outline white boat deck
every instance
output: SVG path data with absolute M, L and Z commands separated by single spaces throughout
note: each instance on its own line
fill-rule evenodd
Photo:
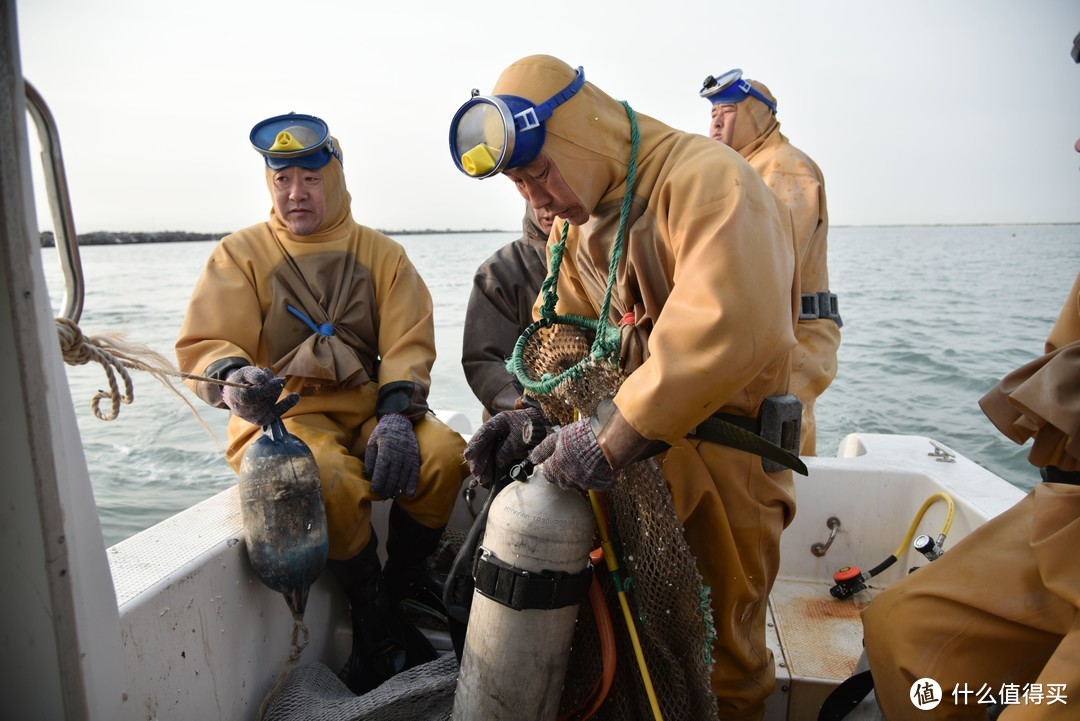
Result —
M 836 457 L 807 458 L 808 477 L 796 476 L 797 509 L 794 521 L 781 538 L 781 568 L 770 597 L 768 641 L 776 660 L 777 684 L 769 702 L 766 721 L 817 721 L 819 706 L 837 684 L 852 675 L 863 649 L 860 610 L 882 589 L 928 560 L 908 546 L 894 565 L 871 580 L 866 591 L 841 601 L 830 595 L 834 572 L 845 566 L 857 566 L 865 572 L 896 552 L 923 503 L 936 492 L 947 493 L 955 502 L 955 516 L 944 546 L 946 552 L 977 526 L 1015 504 L 1025 493 L 938 442 L 919 436 L 857 434 L 846 437 Z M 916 532 L 939 536 L 947 515 L 947 503 L 938 500 L 928 508 Z M 813 554 L 811 547 L 829 538 L 828 520 L 835 516 L 842 524 L 824 557 Z
M 799 580 L 781 579 L 775 585 L 771 594 L 769 607 L 783 656 L 778 663 L 783 663 L 789 676 L 835 683 L 851 676 L 862 649 L 862 630 L 860 612 L 872 595 L 872 591 L 864 598 L 839 601 L 829 594 L 830 584 Z
M 767 720 L 812 721 L 822 701 L 839 682 L 851 675 L 863 647 L 859 610 L 875 592 L 926 560 L 914 550 L 903 553 L 895 565 L 874 579 L 867 594 L 840 601 L 829 595 L 834 570 L 850 564 L 869 570 L 896 550 L 925 499 L 937 491 L 949 493 L 955 501 L 955 519 L 945 545 L 946 551 L 973 528 L 1015 503 L 1024 493 L 966 459 L 925 438 L 915 436 L 862 435 L 846 438 L 839 457 L 808 458 L 809 477 L 796 476 L 798 508 L 794 522 L 783 534 L 781 570 L 770 599 L 768 642 L 776 660 L 777 686 L 769 701 Z M 238 500 L 235 487 L 107 550 L 118 598 L 129 699 L 158 718 L 190 718 L 230 720 L 252 718 L 288 657 L 292 620 L 282 596 L 263 587 L 252 575 L 243 546 Z M 311 627 L 311 642 L 302 659 L 338 668 L 348 654 L 347 611 L 331 583 L 322 577 L 312 588 L 305 618 Z M 945 503 L 937 502 L 929 508 L 918 530 L 937 536 L 945 519 Z M 827 519 L 835 516 L 842 524 L 825 556 L 814 556 L 810 546 L 828 539 Z

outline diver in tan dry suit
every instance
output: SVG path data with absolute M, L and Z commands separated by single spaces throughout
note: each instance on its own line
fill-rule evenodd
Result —
M 547 437 L 530 458 L 544 464 L 546 478 L 562 485 L 604 489 L 614 482 L 616 470 L 657 453 L 686 537 L 711 592 L 715 630 L 713 684 L 722 719 L 758 719 L 775 681 L 773 659 L 765 644 L 766 600 L 779 565 L 779 536 L 795 512 L 791 470 L 766 473 L 758 456 L 686 435 L 718 411 L 752 426 L 766 398 L 787 393 L 799 294 L 791 215 L 750 166 L 732 150 L 699 135 L 678 131 L 639 113 L 640 150 L 625 249 L 615 285 L 609 320 L 616 324 L 629 313 L 634 322 L 623 326 L 622 364 L 632 372 L 596 418 L 580 420 Z M 559 217 L 554 232 L 570 224 L 558 285 L 558 313 L 597 317 L 605 291 L 611 252 L 626 182 L 632 140 L 626 109 L 562 61 L 548 56 L 529 56 L 503 71 L 491 96 L 478 97 L 459 110 L 451 129 L 451 151 L 460 169 L 476 178 L 505 173 L 534 208 L 551 210 Z M 526 422 L 544 418 L 537 408 L 500 412 L 477 431 L 465 452 L 475 472 L 481 475 L 494 447 L 498 476 L 526 452 L 519 432 Z M 502 131 L 481 104 L 497 100 L 522 117 L 512 154 L 499 146 Z
M 188 380 L 194 391 L 211 406 L 230 407 L 228 461 L 235 470 L 262 427 L 282 410 L 285 428 L 309 445 L 318 464 L 328 523 L 330 570 L 345 589 L 352 607 L 354 637 L 352 658 L 342 675 L 357 694 L 407 666 L 429 659 L 429 649 L 396 613 L 396 602 L 409 595 L 434 605 L 441 602 L 442 588 L 424 564 L 438 544 L 466 470 L 462 461 L 463 439 L 430 413 L 426 400 L 435 353 L 431 298 L 426 286 L 398 243 L 352 220 L 350 196 L 345 186 L 340 145 L 318 117 L 291 114 L 266 120 L 253 128 L 251 142 L 266 160 L 265 178 L 274 203 L 268 220 L 225 237 L 215 247 L 193 292 L 175 349 L 181 371 L 251 385 L 246 389 Z M 381 580 L 376 538 L 370 522 L 371 503 L 394 498 L 388 520 L 387 561 Z
M 547 273 L 546 243 L 554 218 L 542 212 L 538 215 L 530 206 L 526 206 L 522 236 L 498 249 L 476 269 L 466 313 L 463 335 L 462 365 L 466 379 L 483 408 L 485 420 L 501 411 L 519 408 L 523 389 L 514 375 L 507 370 L 506 364 L 521 333 L 532 321 L 532 308 Z
M 990 701 L 978 697 L 984 686 L 995 702 L 1004 704 L 1001 721 L 1071 718 L 1080 688 L 1080 567 L 1075 560 L 1080 547 L 1080 275 L 1050 335 L 1043 356 L 1010 373 L 978 402 L 1000 432 L 1019 444 L 1034 438 L 1028 461 L 1040 469 L 1043 480 L 1019 503 L 980 527 L 937 560 L 906 577 L 876 597 L 863 612 L 866 650 L 878 703 L 889 721 L 936 719 L 986 719 Z M 933 710 L 920 710 L 913 702 L 913 683 L 925 677 L 937 681 L 942 691 L 941 703 Z M 1013 685 L 1017 697 L 1003 703 L 1005 685 Z M 1049 697 L 1065 693 L 1064 705 Z M 1025 704 L 1022 694 L 1029 689 L 1033 694 Z
M 737 151 L 759 172 L 769 187 L 791 209 L 799 248 L 802 307 L 795 333 L 799 344 L 793 353 L 791 390 L 803 403 L 800 455 L 816 455 L 815 400 L 828 388 L 836 374 L 842 324 L 835 294 L 830 293 L 827 260 L 828 217 L 823 174 L 818 166 L 806 153 L 792 145 L 780 129 L 776 100 L 765 85 L 757 81 L 741 79 L 741 70 L 735 69 L 717 78 L 709 76 L 699 94 L 712 103 L 710 135 Z

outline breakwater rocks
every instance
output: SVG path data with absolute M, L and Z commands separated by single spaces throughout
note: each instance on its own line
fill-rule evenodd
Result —
M 94 232 L 78 234 L 77 239 L 80 246 L 101 245 L 118 245 L 142 243 L 179 242 L 213 240 L 218 240 L 229 233 L 198 233 L 175 231 L 163 231 L 159 232 Z M 55 236 L 50 230 L 40 233 L 41 247 L 55 247 Z
M 210 233 L 200 233 L 177 231 L 161 231 L 157 232 L 93 232 L 77 235 L 79 246 L 104 245 L 118 245 L 146 243 L 181 242 L 219 240 L 232 232 Z M 510 231 L 496 229 L 464 230 L 443 229 L 439 230 L 426 229 L 424 230 L 380 230 L 380 232 L 391 237 L 404 235 L 501 233 Z M 50 231 L 40 232 L 41 247 L 55 247 L 54 233 Z

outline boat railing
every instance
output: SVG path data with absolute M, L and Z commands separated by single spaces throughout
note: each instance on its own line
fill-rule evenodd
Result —
M 34 121 L 42 148 L 42 159 L 46 186 L 53 223 L 54 236 L 65 284 L 63 308 L 63 317 L 76 323 L 80 320 L 84 297 L 84 283 L 81 263 L 57 128 L 52 114 L 40 93 L 29 82 L 25 82 L 25 92 L 28 112 Z

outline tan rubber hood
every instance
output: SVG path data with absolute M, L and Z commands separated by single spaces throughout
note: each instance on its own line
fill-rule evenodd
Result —
M 610 191 L 622 183 L 626 175 L 630 134 L 630 128 L 626 113 L 620 104 L 588 81 L 582 89 L 568 101 L 558 107 L 546 124 L 546 133 L 543 151 L 551 157 L 574 192 L 591 213 Z M 576 69 L 556 58 L 544 54 L 523 58 L 506 69 L 495 84 L 494 94 L 518 95 L 539 105 L 565 88 L 575 77 Z
M 354 223 L 351 216 L 351 197 L 346 187 L 341 162 L 336 158 L 332 158 L 322 169 L 325 204 L 325 215 L 317 232 L 306 236 L 295 236 L 289 232 L 285 224 L 272 206 L 270 223 L 274 233 L 281 237 L 301 242 L 319 242 L 332 239 L 350 231 Z M 273 178 L 275 171 L 265 166 L 265 179 L 269 193 L 273 194 Z M 331 138 L 343 160 L 344 154 L 337 139 Z
M 779 133 L 780 123 L 777 117 L 767 105 L 751 96 L 735 105 L 737 109 L 734 133 L 732 139 L 732 147 L 744 157 L 750 156 L 772 133 Z M 775 104 L 775 98 L 764 84 L 754 80 L 747 80 L 752 87 Z

